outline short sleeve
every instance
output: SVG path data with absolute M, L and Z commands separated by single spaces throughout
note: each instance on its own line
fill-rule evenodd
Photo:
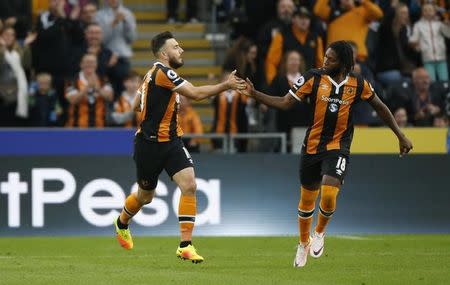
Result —
M 361 99 L 364 100 L 370 100 L 374 97 L 375 93 L 374 89 L 370 83 L 366 80 L 364 80 L 363 87 L 361 95 Z
M 178 75 L 175 71 L 169 68 L 162 68 L 157 72 L 156 79 L 156 85 L 169 89 L 173 91 L 174 91 L 179 88 L 186 83 L 186 80 L 185 80 Z
M 150 72 L 148 72 L 144 77 L 137 91 L 137 93 L 139 96 L 143 96 L 141 95 L 146 94 L 151 77 Z
M 289 94 L 299 101 L 302 101 L 305 97 L 310 95 L 312 91 L 314 79 L 314 74 L 313 76 L 312 72 L 308 71 L 305 75 L 301 76 L 293 85 L 291 89 L 289 90 Z

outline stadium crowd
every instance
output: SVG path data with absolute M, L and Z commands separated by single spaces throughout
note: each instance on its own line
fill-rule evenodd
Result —
M 219 20 L 228 22 L 232 28 L 230 45 L 223 63 L 223 78 L 235 68 L 239 76 L 251 78 L 257 88 L 282 97 L 307 69 L 321 67 L 326 45 L 337 40 L 349 40 L 354 48 L 355 72 L 364 75 L 391 110 L 400 126 L 425 126 L 448 127 L 450 112 L 449 61 L 450 25 L 447 1 L 387 0 L 243 1 L 222 0 L 218 12 Z M 140 83 L 140 76 L 131 69 L 132 45 L 137 36 L 136 19 L 132 12 L 118 0 L 104 0 L 101 6 L 97 1 L 80 0 L 0 1 L 0 127 L 25 126 L 60 126 L 75 127 L 136 126 L 140 118 L 131 110 L 133 97 Z M 213 100 L 215 112 L 212 132 L 223 133 L 250 132 L 285 132 L 289 135 L 292 128 L 308 126 L 310 108 L 307 102 L 301 103 L 288 112 L 280 112 L 259 104 L 233 91 L 225 91 Z M 187 132 L 204 132 L 201 120 L 187 100 L 183 100 L 182 124 Z M 361 126 L 379 126 L 381 122 L 367 103 L 360 103 L 354 113 L 354 123 Z M 196 1 L 187 1 L 187 21 L 195 23 L 202 20 L 196 14 Z M 167 1 L 169 24 L 180 20 L 175 12 L 179 1 Z M 193 140 L 188 143 L 194 148 L 198 147 L 197 141 Z

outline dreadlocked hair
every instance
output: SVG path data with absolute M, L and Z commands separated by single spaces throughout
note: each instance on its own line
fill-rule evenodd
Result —
M 347 74 L 353 71 L 354 64 L 353 54 L 353 50 L 350 44 L 346 41 L 337 41 L 330 44 L 329 47 L 330 48 L 334 50 L 342 67 L 343 67 L 345 74 Z

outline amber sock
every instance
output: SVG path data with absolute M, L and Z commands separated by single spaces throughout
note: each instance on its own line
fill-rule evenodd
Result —
M 131 218 L 139 212 L 143 205 L 139 202 L 137 198 L 136 193 L 131 193 L 127 198 L 125 202 L 125 205 L 119 217 L 119 219 L 120 223 L 124 225 L 128 225 Z
M 333 214 L 336 208 L 336 201 L 339 190 L 338 187 L 326 185 L 322 185 L 321 190 L 321 194 L 319 210 L 318 221 L 316 226 L 315 231 L 319 233 L 323 233 Z
M 315 207 L 315 202 L 317 198 L 319 193 L 318 189 L 316 190 L 309 190 L 301 186 L 301 197 L 298 206 L 298 217 L 299 231 L 300 235 L 299 242 L 302 244 L 307 244 L 309 241 L 310 231 L 313 218 L 313 215 Z
M 179 214 L 178 218 L 179 220 L 181 237 L 181 241 L 192 241 L 192 234 L 194 226 L 195 221 L 196 209 L 196 196 L 181 195 L 180 199 L 179 208 Z

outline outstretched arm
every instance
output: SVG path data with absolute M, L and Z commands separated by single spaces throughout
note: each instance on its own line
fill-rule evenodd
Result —
M 411 142 L 403 133 L 400 129 L 395 120 L 392 114 L 385 104 L 381 101 L 377 95 L 372 95 L 374 96 L 369 102 L 378 115 L 390 128 L 394 132 L 397 137 L 399 141 L 400 155 L 401 156 L 408 153 L 413 147 Z
M 227 81 L 214 85 L 206 85 L 197 87 L 188 82 L 176 90 L 176 92 L 191 99 L 196 100 L 201 100 L 218 94 L 224 91 L 229 89 L 233 89 L 238 90 L 247 88 L 244 80 L 239 78 L 235 76 L 236 70 L 234 70 L 229 76 Z
M 291 108 L 296 102 L 296 100 L 291 94 L 287 93 L 284 97 L 272 96 L 266 94 L 255 89 L 251 81 L 247 77 L 247 88 L 240 93 L 254 98 L 258 101 L 264 104 L 278 109 L 287 110 Z

